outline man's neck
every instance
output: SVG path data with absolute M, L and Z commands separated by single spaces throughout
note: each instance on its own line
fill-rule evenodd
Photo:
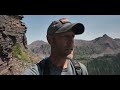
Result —
M 63 68 L 67 68 L 68 63 L 68 59 L 67 58 L 63 58 L 62 56 L 62 58 L 58 56 L 52 56 L 52 54 L 49 58 L 49 60 L 50 60 L 52 64 L 56 65 L 58 67 Z

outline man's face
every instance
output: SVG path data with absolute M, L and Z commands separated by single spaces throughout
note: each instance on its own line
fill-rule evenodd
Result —
M 70 59 L 72 59 L 73 55 L 74 39 L 75 34 L 71 31 L 68 32 L 60 33 L 59 34 L 55 34 L 53 43 L 54 49 L 55 51 L 56 49 L 56 53 L 59 53 L 57 54 L 63 57 L 66 57 Z

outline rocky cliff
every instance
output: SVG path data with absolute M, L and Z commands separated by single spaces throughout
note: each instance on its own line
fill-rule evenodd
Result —
M 26 26 L 22 21 L 23 17 L 24 19 L 23 15 L 0 15 L 0 72 L 2 72 L 2 67 L 6 66 L 8 68 L 5 63 L 6 61 L 8 66 L 8 62 L 11 60 L 13 51 L 12 48 L 17 44 L 19 44 L 23 47 L 21 48 L 27 49 L 27 39 L 25 34 L 26 34 L 27 27 Z

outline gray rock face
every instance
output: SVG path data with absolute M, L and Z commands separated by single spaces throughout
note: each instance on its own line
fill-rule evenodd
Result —
M 23 17 L 23 15 L 0 15 L 0 56 L 2 61 L 5 61 L 10 59 L 11 57 L 12 46 L 14 46 L 14 44 L 19 43 L 22 45 L 23 45 L 24 48 L 27 48 L 27 39 L 25 35 L 27 28 L 23 22 L 21 21 Z

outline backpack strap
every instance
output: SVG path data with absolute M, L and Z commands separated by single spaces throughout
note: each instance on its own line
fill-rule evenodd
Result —
M 72 63 L 75 69 L 76 75 L 83 75 L 83 73 L 80 63 L 76 60 L 71 60 Z
M 49 65 L 48 62 L 48 58 L 46 58 L 44 59 L 38 63 L 37 64 L 39 73 L 45 75 L 50 75 Z M 41 72 L 40 73 L 40 71 L 41 71 Z
M 73 64 L 75 68 L 76 74 L 77 75 L 88 75 L 88 73 L 87 69 L 85 65 L 76 60 L 71 60 L 71 61 Z
M 47 59 L 44 64 L 43 75 L 50 75 L 50 71 L 48 61 Z

